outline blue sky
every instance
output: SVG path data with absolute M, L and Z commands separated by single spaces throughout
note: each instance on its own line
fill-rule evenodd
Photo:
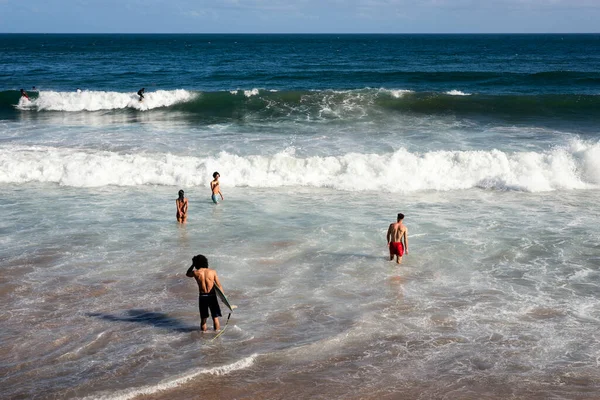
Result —
M 600 32 L 600 0 L 298 0 L 294 1 L 278 0 L 0 0 L 0 32 L 9 33 L 41 32 L 46 33 L 471 33 Z

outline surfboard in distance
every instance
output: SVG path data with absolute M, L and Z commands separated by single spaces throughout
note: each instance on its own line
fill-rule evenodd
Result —
M 217 295 L 223 304 L 232 312 L 238 306 L 232 305 L 231 305 L 224 293 L 221 291 L 217 285 L 214 285 L 215 290 Z

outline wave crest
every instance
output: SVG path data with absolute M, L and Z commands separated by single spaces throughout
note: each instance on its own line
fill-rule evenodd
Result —
M 575 141 L 570 146 L 545 152 L 461 151 L 436 151 L 424 153 L 412 153 L 403 148 L 388 154 L 349 153 L 337 156 L 300 158 L 294 155 L 293 149 L 270 156 L 255 155 L 241 156 L 223 152 L 214 158 L 187 157 L 168 154 L 124 154 L 102 151 L 87 151 L 49 147 L 0 147 L 0 183 L 46 182 L 78 187 L 157 185 L 178 186 L 206 186 L 213 170 L 223 171 L 223 186 L 254 187 L 271 187 L 300 186 L 326 188 L 348 191 L 372 191 L 409 192 L 430 190 L 443 191 L 479 188 L 498 190 L 543 191 L 596 188 L 600 181 L 600 144 Z
M 17 108 L 23 110 L 52 111 L 67 111 L 67 112 L 113 110 L 124 109 L 149 110 L 159 108 L 169 107 L 179 103 L 187 102 L 193 100 L 198 94 L 182 89 L 169 91 L 161 90 L 145 93 L 144 100 L 140 102 L 137 93 L 126 93 L 99 91 L 90 91 L 66 92 L 44 91 L 40 92 L 36 97 L 32 97 L 30 101 L 20 100 Z
M 378 118 L 383 113 L 406 113 L 432 115 L 447 114 L 515 119 L 534 117 L 561 118 L 583 120 L 588 119 L 599 120 L 600 95 L 550 94 L 543 95 L 527 94 L 523 95 L 511 94 L 492 95 L 477 93 L 468 93 L 456 89 L 444 92 L 418 92 L 401 89 L 370 88 L 347 90 L 279 91 L 254 88 L 250 90 L 241 90 L 209 92 L 188 91 L 183 89 L 166 91 L 160 90 L 146 93 L 144 102 L 139 102 L 136 93 L 103 92 L 99 91 L 67 92 L 44 91 L 31 94 L 31 101 L 20 99 L 17 91 L 0 92 L 0 112 L 14 112 L 15 108 L 21 110 L 74 112 L 112 110 L 133 110 L 146 111 L 160 108 L 167 112 L 177 112 L 207 121 L 283 118 L 300 119 L 325 119 L 352 120 L 371 115 Z

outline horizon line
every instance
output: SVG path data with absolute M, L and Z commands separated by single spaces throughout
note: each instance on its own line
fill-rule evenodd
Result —
M 0 35 L 26 35 L 30 34 L 39 35 L 599 35 L 600 31 L 596 32 L 225 32 L 227 33 L 219 32 L 0 32 Z

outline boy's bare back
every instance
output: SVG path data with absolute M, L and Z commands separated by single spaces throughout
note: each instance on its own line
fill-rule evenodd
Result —
M 216 271 L 212 269 L 208 268 L 204 268 L 193 271 L 194 277 L 198 285 L 200 293 L 203 294 L 210 293 L 216 283 L 218 288 L 222 290 Z

